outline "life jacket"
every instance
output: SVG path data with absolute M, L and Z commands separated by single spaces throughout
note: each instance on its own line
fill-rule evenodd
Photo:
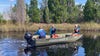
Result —
M 73 34 L 71 35 L 73 36 L 80 36 L 80 34 L 75 33 Z
M 53 34 L 52 37 L 53 38 L 58 38 L 58 35 L 57 34 Z

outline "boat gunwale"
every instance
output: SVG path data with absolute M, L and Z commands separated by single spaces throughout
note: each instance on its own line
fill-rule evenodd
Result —
M 78 37 L 82 37 L 84 35 L 80 34 L 80 36 L 72 36 L 64 37 L 54 38 L 42 39 L 36 39 L 36 41 L 46 40 L 50 40 L 61 39 L 65 38 L 66 39 Z
M 81 33 L 80 36 L 75 36 L 65 37 L 64 36 L 65 40 L 64 41 L 60 41 L 56 42 L 58 41 L 54 42 L 50 42 L 50 40 L 62 39 L 63 37 L 61 38 L 54 38 L 46 39 L 42 39 L 36 40 L 36 45 L 37 47 L 46 46 L 58 44 L 64 44 L 77 41 L 77 40 L 81 39 L 83 35 Z M 45 40 L 49 40 L 48 41 L 45 43 Z M 76 40 L 71 39 L 74 38 Z M 75 38 L 78 37 L 77 39 Z M 42 42 L 43 40 L 44 42 Z M 39 44 L 39 42 L 40 42 L 40 43 Z M 49 42 L 51 43 L 48 43 Z

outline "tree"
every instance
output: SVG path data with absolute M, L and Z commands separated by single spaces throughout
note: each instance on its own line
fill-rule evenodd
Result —
M 100 2 L 100 0 L 91 0 L 94 2 Z
M 61 11 L 61 15 L 62 13 L 61 18 L 61 23 L 65 23 L 66 22 L 68 17 L 66 16 L 68 15 L 67 8 L 67 3 L 66 5 L 67 1 L 65 0 L 60 0 L 60 5 L 62 10 Z
M 53 23 L 58 23 L 56 22 L 60 19 L 55 18 L 58 16 L 56 16 L 57 6 L 60 6 L 58 4 L 58 0 L 48 0 L 48 6 L 50 14 L 50 19 L 51 19 Z
M 68 6 L 67 10 L 69 14 L 72 14 L 73 12 L 73 8 L 75 5 L 75 4 L 74 0 L 67 0 L 67 8 Z
M 87 1 L 84 8 L 84 20 L 89 22 L 90 21 L 94 20 L 94 19 L 96 15 L 96 11 L 94 7 L 94 2 L 91 0 L 87 0 Z
M 4 20 L 3 16 L 0 12 L 0 24 L 3 24 L 7 22 L 8 21 Z
M 40 15 L 38 7 L 37 0 L 31 0 L 29 7 L 29 9 L 28 14 L 31 19 L 32 23 L 33 22 L 39 23 L 40 21 Z
M 43 17 L 44 23 L 50 23 L 49 16 L 49 11 L 48 7 L 45 7 L 44 11 L 43 9 Z
M 42 0 L 41 7 L 42 20 L 42 22 L 46 23 L 50 23 L 49 14 L 48 4 L 48 0 Z
M 94 20 L 96 21 L 94 22 L 100 23 L 100 0 L 96 0 L 93 2 L 95 2 L 94 6 L 96 14 Z
M 0 23 L 2 23 L 3 17 L 1 13 L 0 16 Z
M 32 20 L 29 18 L 28 11 L 29 13 L 29 4 L 26 4 L 26 23 L 28 23 Z
M 15 4 L 13 8 L 11 5 L 10 10 L 10 16 L 12 23 L 16 23 L 18 19 L 17 20 L 16 13 L 16 8 L 17 8 Z
M 73 0 L 67 0 L 67 14 L 68 12 L 67 18 L 68 16 L 67 22 L 70 23 L 76 23 L 77 22 L 79 17 L 78 17 L 80 12 L 80 8 L 78 8 L 77 4 L 75 7 L 75 1 Z
M 96 9 L 95 21 L 98 23 L 100 23 L 100 2 L 99 5 L 95 5 Z
M 84 18 L 83 20 L 83 11 L 84 5 L 80 4 L 75 6 L 77 8 L 75 12 L 77 17 L 75 18 L 77 18 L 76 21 L 78 23 L 83 22 Z
M 25 23 L 26 15 L 26 7 L 24 1 L 25 0 L 17 0 L 17 9 L 16 10 L 17 22 L 23 24 Z
M 50 15 L 50 19 L 52 19 L 52 22 L 55 23 L 61 23 L 66 21 L 67 13 L 66 0 L 61 1 L 63 0 L 48 0 L 48 6 Z

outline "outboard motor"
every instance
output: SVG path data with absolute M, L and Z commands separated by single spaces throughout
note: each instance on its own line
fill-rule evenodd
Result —
M 32 34 L 30 32 L 26 32 L 24 36 L 25 40 L 29 41 L 27 40 L 32 39 Z
M 32 39 L 32 34 L 30 32 L 26 32 L 24 36 L 25 40 L 26 40 L 28 45 L 30 45 L 30 47 L 35 48 L 36 42 L 36 40 L 34 39 Z

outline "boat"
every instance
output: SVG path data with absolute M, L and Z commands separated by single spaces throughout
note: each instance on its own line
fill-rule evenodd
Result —
M 45 46 L 57 44 L 61 44 L 65 43 L 74 42 L 80 39 L 80 37 L 81 39 L 83 35 L 81 34 L 74 36 L 70 35 L 73 33 L 66 33 L 64 34 L 56 34 L 60 37 L 56 38 L 50 38 L 50 35 L 46 35 L 46 39 L 36 39 L 36 44 L 37 48 L 39 46 Z M 37 35 L 36 35 L 32 37 L 33 39 L 39 36 Z

